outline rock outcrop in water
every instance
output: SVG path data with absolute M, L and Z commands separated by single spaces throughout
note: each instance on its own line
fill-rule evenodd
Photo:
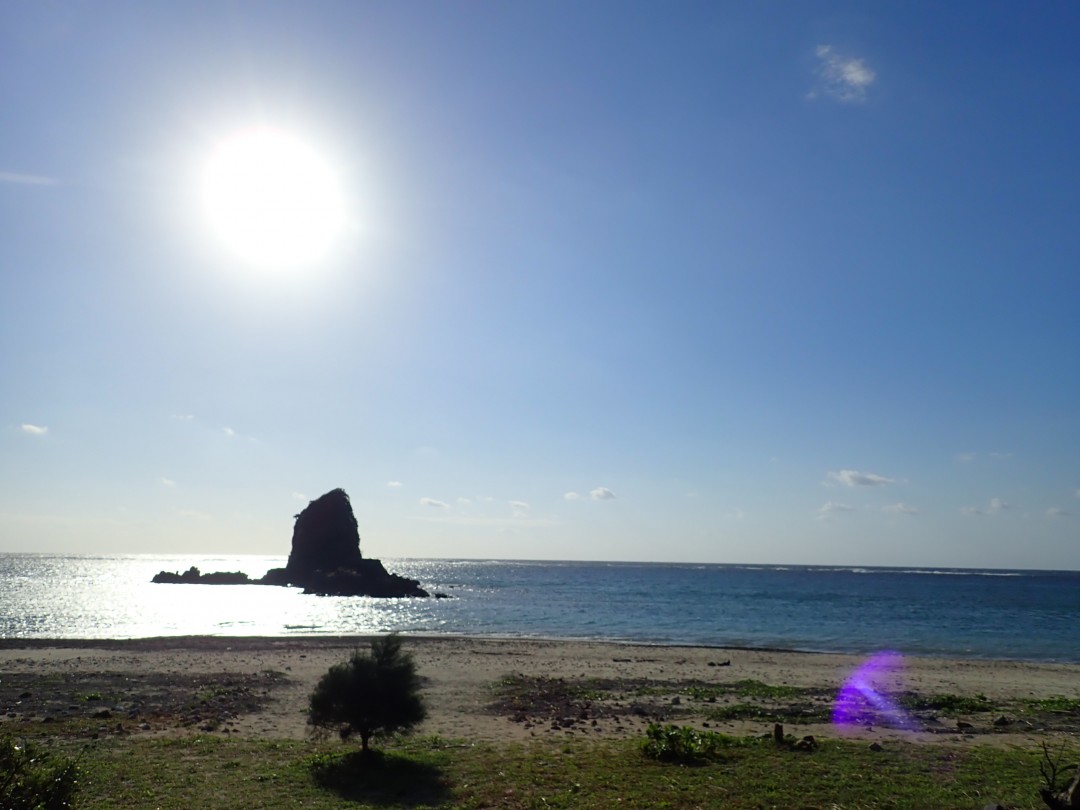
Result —
M 241 572 L 218 572 L 203 574 L 193 567 L 183 574 L 162 571 L 153 578 L 153 582 L 187 584 L 254 584 L 303 587 L 305 593 L 342 596 L 402 597 L 410 596 L 425 597 L 429 594 L 419 587 L 419 582 L 387 571 L 378 559 L 364 559 L 360 551 L 358 527 L 347 492 L 339 488 L 325 494 L 312 502 L 296 517 L 290 554 L 285 568 L 273 569 L 260 579 L 252 580 Z

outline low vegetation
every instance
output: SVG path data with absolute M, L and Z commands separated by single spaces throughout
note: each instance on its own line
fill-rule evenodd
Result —
M 66 810 L 73 807 L 78 784 L 78 769 L 74 759 L 54 756 L 37 745 L 26 740 L 3 736 L 0 740 L 0 806 L 6 810 Z
M 158 808 L 164 810 L 266 808 L 340 808 L 345 801 L 354 808 L 592 808 L 632 807 L 701 808 L 819 807 L 840 810 L 962 808 L 980 809 L 995 802 L 1014 810 L 1044 808 L 1039 796 L 1041 751 L 977 747 L 962 749 L 934 745 L 890 743 L 875 752 L 864 743 L 822 740 L 809 752 L 775 744 L 772 739 L 705 734 L 695 737 L 661 728 L 654 735 L 673 755 L 654 757 L 644 749 L 650 740 L 576 740 L 494 745 L 430 738 L 397 738 L 367 757 L 337 741 L 264 741 L 208 734 L 175 738 L 127 737 L 99 741 L 82 759 L 81 809 Z
M 818 807 L 845 810 L 880 808 L 981 808 L 999 803 L 1010 810 L 1031 810 L 1070 790 L 1080 752 L 1074 743 L 1079 716 L 1075 699 L 1067 697 L 998 703 L 983 696 L 898 694 L 891 697 L 922 717 L 976 716 L 981 733 L 993 733 L 995 719 L 1006 714 L 1052 743 L 1053 748 L 956 745 L 944 735 L 941 744 L 851 741 L 827 735 L 808 738 L 796 720 L 813 715 L 827 721 L 833 693 L 748 680 L 726 683 L 580 680 L 508 677 L 495 686 L 492 711 L 547 721 L 527 743 L 483 744 L 468 740 L 387 736 L 381 750 L 365 754 L 331 736 L 296 741 L 255 739 L 239 734 L 226 721 L 214 733 L 186 720 L 193 707 L 200 707 L 200 717 L 260 703 L 282 680 L 271 672 L 246 681 L 223 677 L 182 683 L 171 702 L 155 697 L 162 684 L 147 684 L 141 711 L 101 717 L 101 699 L 114 691 L 108 680 L 62 684 L 67 703 L 55 706 L 29 684 L 18 685 L 6 724 L 22 734 L 3 751 L 23 758 L 6 772 L 46 774 L 36 785 L 56 790 L 62 804 L 21 804 L 0 791 L 0 807 L 87 810 L 129 808 L 340 808 L 609 808 L 613 807 L 724 808 Z M 755 721 L 754 735 L 723 733 L 702 724 L 722 715 Z M 589 724 L 621 722 L 622 735 L 596 735 Z M 561 727 L 568 715 L 577 726 Z M 694 727 L 680 720 L 695 717 Z

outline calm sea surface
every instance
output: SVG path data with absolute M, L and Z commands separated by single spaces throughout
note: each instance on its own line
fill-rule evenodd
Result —
M 0 554 L 0 636 L 7 638 L 129 638 L 195 634 L 276 636 L 389 632 L 625 640 L 650 643 L 756 647 L 863 653 L 889 648 L 906 654 L 1080 662 L 1080 572 L 665 564 L 384 559 L 387 569 L 418 579 L 427 590 L 447 593 L 455 598 L 388 600 L 307 596 L 294 589 L 254 586 L 153 585 L 149 580 L 158 570 L 240 570 L 256 577 L 286 562 L 283 557 L 118 555 L 96 556 Z

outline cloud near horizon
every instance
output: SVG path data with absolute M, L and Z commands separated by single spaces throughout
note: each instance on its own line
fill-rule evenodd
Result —
M 48 426 L 41 426 L 25 423 L 20 426 L 21 431 L 25 434 L 39 436 L 48 434 Z
M 399 488 L 403 486 L 402 482 L 395 480 L 391 480 L 386 483 L 386 487 L 393 488 Z
M 570 501 L 578 500 L 581 496 L 577 492 L 571 491 L 564 494 L 564 499 Z
M 829 45 L 819 45 L 815 52 L 818 59 L 817 73 L 818 81 L 808 97 L 812 99 L 824 95 L 842 103 L 861 103 L 866 101 L 868 88 L 874 83 L 877 74 L 862 59 L 839 54 Z
M 827 519 L 836 514 L 852 512 L 857 510 L 850 505 L 831 501 L 828 501 L 819 508 L 817 514 L 818 519 Z
M 827 476 L 828 480 L 837 482 L 849 487 L 862 486 L 882 486 L 895 483 L 895 479 L 888 478 L 874 473 L 857 471 L 857 470 L 844 469 L 837 471 L 830 471 Z
M 450 508 L 447 503 L 428 497 L 423 497 L 418 500 L 421 505 L 442 509 Z
M 601 486 L 594 489 L 590 492 L 590 495 L 593 500 L 606 500 L 615 499 L 615 494 L 608 488 Z
M 4 171 L 0 171 L 0 183 L 17 185 L 40 186 L 55 186 L 60 184 L 58 179 L 46 176 Z
M 883 511 L 898 514 L 914 515 L 919 513 L 919 510 L 915 507 L 899 501 L 898 503 L 884 506 L 882 507 Z

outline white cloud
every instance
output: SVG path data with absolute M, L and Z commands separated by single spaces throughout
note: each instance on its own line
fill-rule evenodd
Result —
M 572 491 L 564 494 L 564 499 L 570 501 L 578 500 L 581 496 L 576 492 Z M 1078 497 L 1080 497 L 1080 492 L 1078 492 Z
M 418 516 L 411 518 L 429 523 L 435 523 L 449 525 L 494 529 L 499 531 L 525 529 L 526 528 L 559 526 L 558 520 L 551 518 L 539 518 L 527 516 L 523 517 L 515 516 L 509 517 L 459 515 L 451 513 L 440 513 L 430 516 Z
M 980 454 L 975 452 L 969 452 L 957 453 L 953 458 L 959 463 L 970 463 L 983 458 L 999 461 L 1011 459 L 1014 453 L 1008 452 L 992 451 Z
M 172 414 L 170 418 L 176 421 L 187 422 L 194 420 L 194 415 L 190 414 Z
M 40 426 L 26 423 L 21 425 L 21 431 L 26 434 L 31 435 L 39 436 L 48 434 L 48 426 Z
M 832 480 L 849 487 L 862 486 L 881 486 L 895 483 L 895 480 L 874 473 L 851 470 L 841 470 L 828 472 L 828 479 Z
M 426 497 L 419 498 L 419 504 L 426 506 L 443 509 L 448 508 L 448 504 L 438 500 Z
M 514 500 L 509 502 L 510 506 L 516 510 L 528 510 L 530 507 L 528 503 L 520 500 Z
M 615 494 L 608 488 L 601 486 L 591 490 L 590 495 L 593 500 L 604 500 L 615 499 Z
M 296 491 L 292 491 L 291 495 L 293 499 L 303 502 L 308 500 L 307 496 L 303 493 Z
M 1000 513 L 1011 508 L 1009 503 L 998 497 L 991 498 L 986 508 L 967 506 L 962 507 L 960 511 L 964 514 L 969 515 L 984 515 Z
M 1051 518 L 1058 517 L 1067 517 L 1072 515 L 1072 512 L 1058 507 L 1051 507 L 1046 510 L 1046 516 Z
M 395 480 L 391 480 L 386 483 L 386 487 L 393 488 L 399 488 L 403 486 L 402 482 Z
M 919 510 L 915 507 L 900 501 L 899 503 L 883 506 L 883 511 L 899 514 L 904 514 L 911 515 L 918 514 Z
M 207 521 L 212 520 L 212 516 L 210 514 L 188 509 L 181 509 L 176 511 L 176 514 L 181 517 L 202 521 Z
M 457 503 L 462 506 L 469 506 L 473 503 L 470 498 L 462 497 L 458 497 L 456 500 Z
M 830 501 L 827 502 L 818 509 L 817 516 L 820 519 L 827 519 L 836 514 L 856 511 L 854 507 L 841 503 Z
M 236 437 L 236 432 L 232 428 L 228 427 L 222 428 L 223 432 L 227 437 L 232 438 Z
M 172 488 L 176 487 L 176 481 L 172 479 L 165 477 L 161 477 L 161 484 L 166 487 Z
M 59 184 L 59 181 L 55 178 L 45 176 L 11 172 L 0 171 L 0 183 L 20 185 L 45 186 L 54 186 Z
M 861 59 L 840 54 L 833 50 L 832 45 L 819 45 L 815 52 L 819 62 L 816 70 L 818 82 L 808 96 L 813 99 L 822 94 L 842 103 L 861 103 L 866 100 L 868 89 L 876 79 L 876 73 Z

